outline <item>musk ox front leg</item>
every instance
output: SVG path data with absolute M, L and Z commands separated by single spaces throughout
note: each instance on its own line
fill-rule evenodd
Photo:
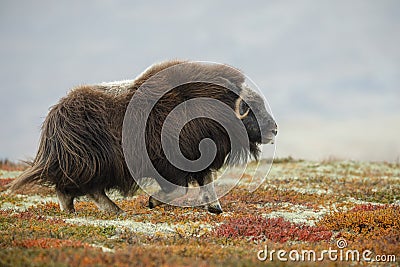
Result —
M 125 212 L 117 206 L 114 202 L 109 199 L 104 190 L 100 190 L 93 193 L 89 194 L 88 193 L 88 197 L 94 201 L 97 206 L 100 210 L 112 213 L 120 214 Z
M 200 196 L 203 202 L 208 203 L 203 207 L 211 213 L 219 214 L 223 212 L 220 204 L 216 194 L 213 182 L 213 173 L 211 172 L 205 176 L 203 180 L 204 181 L 198 181 L 201 188 Z M 214 201 L 210 201 L 214 199 L 216 199 Z

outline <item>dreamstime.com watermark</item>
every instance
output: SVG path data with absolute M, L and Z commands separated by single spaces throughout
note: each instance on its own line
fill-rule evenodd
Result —
M 336 242 L 337 249 L 329 247 L 329 249 L 320 251 L 310 250 L 293 250 L 287 251 L 282 249 L 278 250 L 269 250 L 266 244 L 263 249 L 262 249 L 257 252 L 257 256 L 258 260 L 263 261 L 279 261 L 284 262 L 288 261 L 307 262 L 318 262 L 326 260 L 331 261 L 356 262 L 396 262 L 396 255 L 373 255 L 373 251 L 367 250 L 360 251 L 353 249 L 346 249 L 347 245 L 347 241 L 342 238 Z

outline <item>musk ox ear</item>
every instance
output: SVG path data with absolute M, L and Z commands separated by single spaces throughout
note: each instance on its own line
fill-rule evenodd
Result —
M 244 100 L 239 96 L 237 100 L 235 102 L 235 113 L 237 118 L 241 120 L 245 118 L 248 115 L 249 111 L 249 107 L 246 112 L 242 114 L 240 114 L 240 108 L 241 102 Z

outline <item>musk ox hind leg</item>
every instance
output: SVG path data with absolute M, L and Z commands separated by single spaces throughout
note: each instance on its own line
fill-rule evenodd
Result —
M 125 212 L 117 206 L 106 194 L 104 190 L 100 190 L 94 192 L 87 195 L 97 206 L 100 210 L 105 211 L 110 213 L 121 214 Z
M 223 212 L 221 206 L 217 197 L 213 183 L 213 173 L 211 172 L 205 176 L 203 180 L 204 181 L 198 180 L 199 185 L 202 186 L 201 189 L 200 196 L 203 202 L 209 203 L 204 206 L 205 209 L 211 213 L 218 214 L 222 213 Z M 211 202 L 209 201 L 213 199 L 217 199 L 216 200 Z
M 64 193 L 59 190 L 56 190 L 57 197 L 59 201 L 60 208 L 61 210 L 66 212 L 71 213 L 75 212 L 73 201 L 74 201 L 74 196 L 70 195 L 71 194 Z

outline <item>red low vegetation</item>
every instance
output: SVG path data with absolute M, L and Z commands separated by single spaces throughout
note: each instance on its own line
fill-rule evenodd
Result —
M 265 218 L 258 216 L 248 216 L 250 217 L 233 218 L 226 223 L 221 225 L 214 230 L 214 234 L 218 237 L 225 237 L 229 238 L 242 237 L 251 237 L 252 240 L 264 240 L 268 239 L 274 242 L 278 242 L 283 243 L 290 240 L 295 241 L 301 241 L 316 242 L 324 240 L 329 240 L 333 233 L 324 227 L 318 227 L 291 223 L 281 218 Z

